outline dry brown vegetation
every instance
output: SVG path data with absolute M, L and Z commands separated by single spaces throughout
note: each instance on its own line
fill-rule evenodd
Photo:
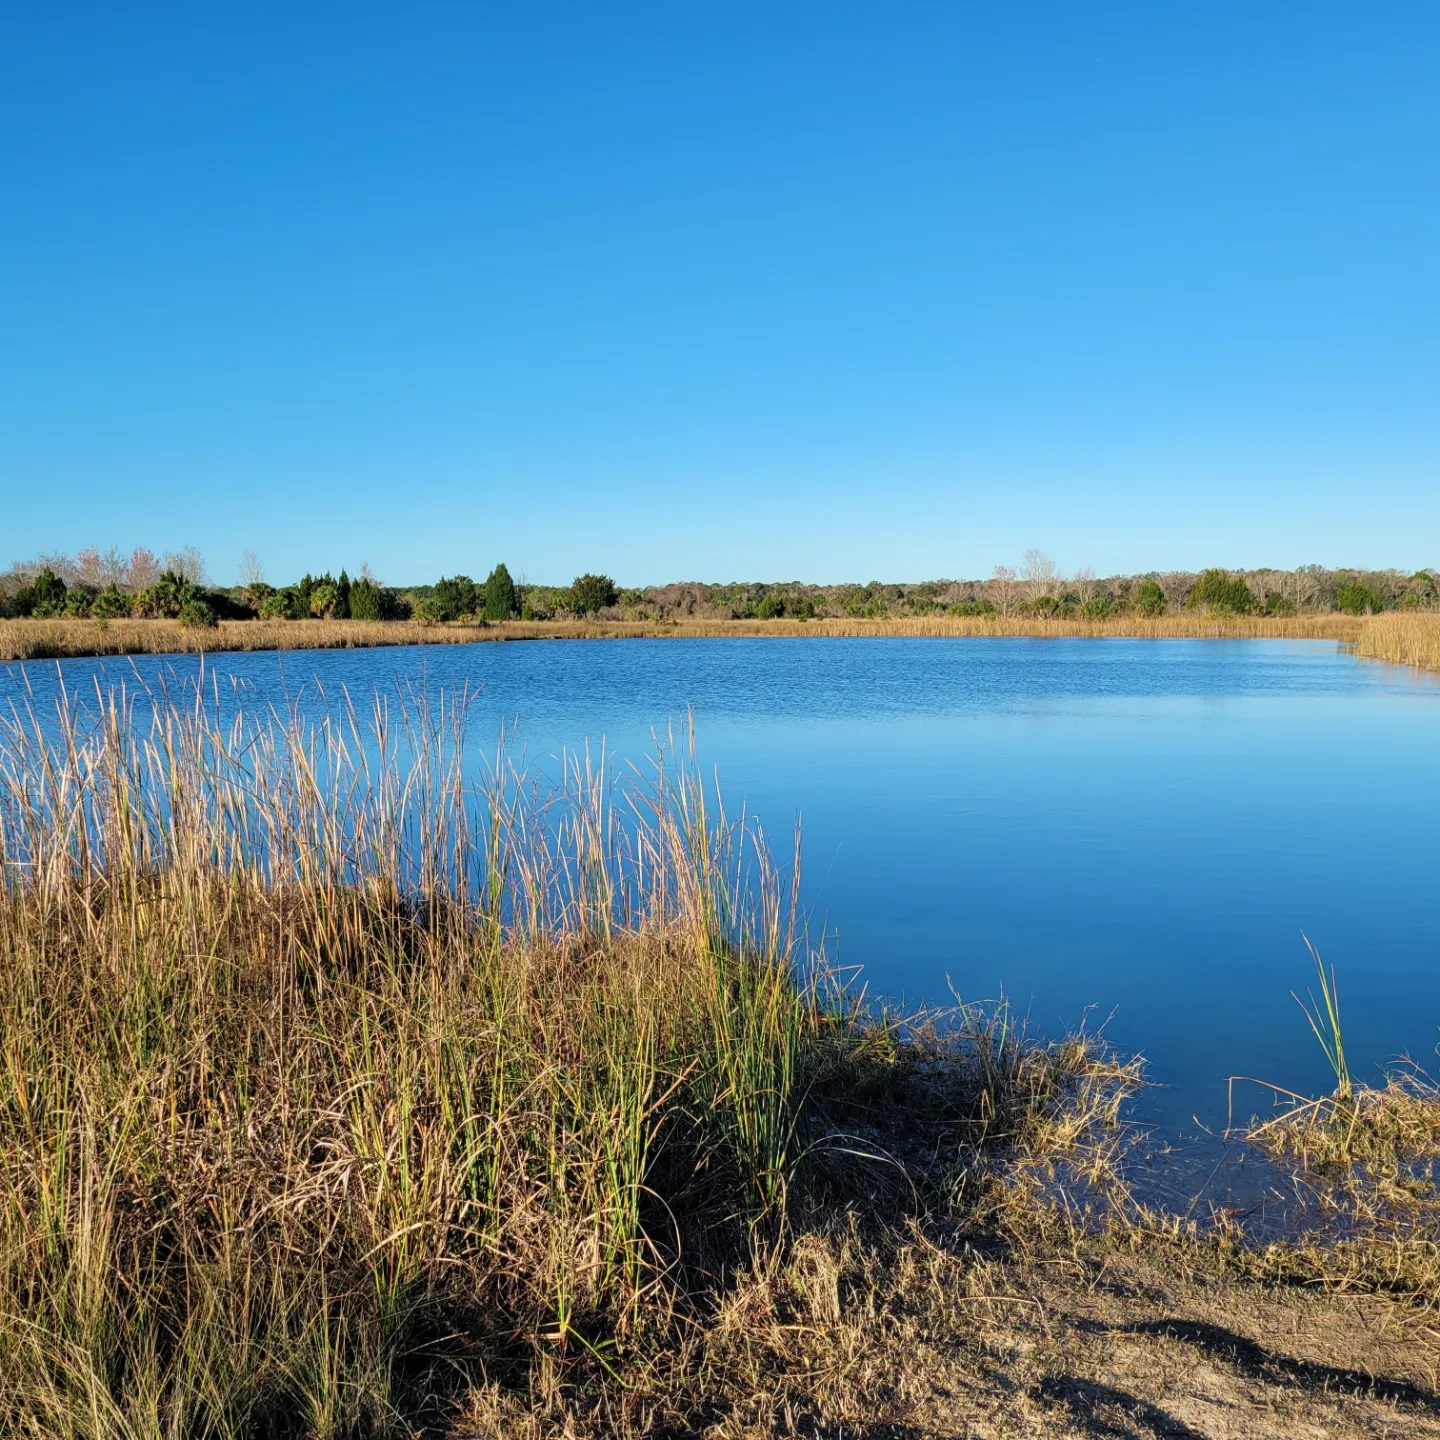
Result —
M 1440 616 L 1430 614 L 1398 613 L 1370 617 L 1363 624 L 1353 639 L 1357 654 L 1395 663 L 1440 671 Z
M 1350 617 L 1334 613 L 1287 618 L 1180 616 L 1094 620 L 940 616 L 880 619 L 645 621 L 513 621 L 474 625 L 320 620 L 296 621 L 225 621 L 212 630 L 186 629 L 169 620 L 13 620 L 0 622 L 0 660 L 24 660 L 74 656 L 245 650 L 352 648 L 392 645 L 447 644 L 536 639 L 684 638 L 832 636 L 1103 638 L 1259 638 L 1332 639 L 1356 646 L 1358 653 L 1403 663 L 1440 667 L 1440 615 Z
M 560 795 L 538 795 L 497 761 L 483 784 L 464 780 L 463 707 L 314 725 L 219 721 L 197 705 L 163 710 L 143 725 L 113 696 L 96 718 L 16 716 L 0 740 L 0 1434 L 39 1437 L 679 1436 L 1416 1435 L 1440 1433 L 1426 1223 L 1252 1249 L 1232 1225 L 1204 1226 L 1142 1211 L 1124 1189 L 1121 1105 L 1141 1077 L 1086 1037 L 1035 1043 L 993 1009 L 900 1024 L 847 1001 L 794 923 L 793 896 L 756 835 L 729 824 L 673 754 L 651 783 L 620 785 L 581 764 Z

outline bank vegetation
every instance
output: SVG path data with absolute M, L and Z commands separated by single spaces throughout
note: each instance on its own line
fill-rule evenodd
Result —
M 1145 1209 L 1129 1191 L 1123 1107 L 1144 1074 L 1090 1036 L 1033 1040 L 1002 1005 L 903 1017 L 872 1004 L 831 970 L 796 905 L 797 864 L 723 811 L 682 744 L 657 753 L 651 774 L 619 776 L 580 756 L 546 792 L 466 742 L 464 697 L 408 711 L 339 709 L 327 720 L 219 715 L 198 699 L 100 693 L 53 716 L 13 713 L 0 738 L 0 1434 L 94 1440 L 244 1437 L 946 1435 L 1435 1434 L 1435 1198 L 1403 1147 L 1429 1131 L 1411 1117 L 1370 1160 L 1410 1201 L 1351 1208 L 1341 1231 L 1252 1242 L 1234 1217 L 1185 1218 Z

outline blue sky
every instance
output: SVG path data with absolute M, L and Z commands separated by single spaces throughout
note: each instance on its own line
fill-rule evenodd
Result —
M 625 584 L 680 579 L 891 579 L 984 574 L 1033 545 L 1100 573 L 1205 564 L 1440 564 L 1440 8 L 1432 4 L 964 4 L 66 5 L 11 8 L 0 57 L 0 560 L 89 544 L 200 545 L 217 580 L 233 581 L 242 549 L 259 550 L 271 580 L 363 560 L 394 583 L 507 563 L 534 582 L 607 569 Z

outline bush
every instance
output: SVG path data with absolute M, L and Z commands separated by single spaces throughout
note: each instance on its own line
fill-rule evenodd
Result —
M 1135 595 L 1135 609 L 1141 613 L 1154 618 L 1164 614 L 1167 603 L 1165 593 L 1160 585 L 1152 580 L 1147 580 L 1140 585 Z
M 90 607 L 91 617 L 97 620 L 107 620 L 127 617 L 131 611 L 131 599 L 112 584 L 107 589 L 96 596 Z
M 999 613 L 997 607 L 989 601 L 973 600 L 959 602 L 949 607 L 949 613 L 956 616 L 969 617 L 991 616 Z
M 181 628 L 206 629 L 215 629 L 219 624 L 214 610 L 204 599 L 194 596 L 184 602 L 178 614 L 178 622 Z
M 1102 619 L 1110 615 L 1120 608 L 1114 597 L 1107 592 L 1102 592 L 1083 602 L 1079 607 L 1081 615 L 1088 619 Z
M 260 609 L 261 618 L 290 620 L 299 618 L 308 613 L 305 600 L 296 589 L 286 588 L 267 595 L 261 600 Z
M 1381 597 L 1371 588 L 1361 583 L 1352 581 L 1338 587 L 1336 593 L 1336 606 L 1342 613 L 1357 615 L 1378 613 L 1385 608 Z
M 76 618 L 90 618 L 93 605 L 98 593 L 94 587 L 83 585 L 77 585 L 68 590 L 65 601 L 64 614 Z
M 16 593 L 13 603 L 16 615 L 42 618 L 63 614 L 67 589 L 65 582 L 47 566 L 26 585 Z
M 1254 608 L 1256 599 L 1242 578 L 1233 578 L 1223 568 L 1211 568 L 1202 574 L 1187 599 L 1187 606 L 1221 614 L 1243 614 Z
M 617 591 L 613 579 L 606 575 L 586 574 L 576 578 L 571 587 L 569 608 L 578 614 L 592 614 L 617 602 Z
M 1264 611 L 1266 615 L 1279 618 L 1286 618 L 1292 616 L 1296 613 L 1296 606 L 1291 599 L 1277 592 L 1267 592 L 1264 603 Z
M 501 562 L 492 571 L 485 581 L 483 611 L 485 620 L 501 621 L 511 618 L 519 611 L 515 587 L 507 567 Z
M 166 571 L 157 581 L 138 596 L 137 600 L 144 611 L 152 615 L 171 617 L 178 617 L 186 605 L 193 600 L 203 600 L 199 587 L 183 576 L 173 571 Z

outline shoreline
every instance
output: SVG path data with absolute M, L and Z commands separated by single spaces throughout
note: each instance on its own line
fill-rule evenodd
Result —
M 635 621 L 509 621 L 478 624 L 317 620 L 286 621 L 222 620 L 216 629 L 185 629 L 175 620 L 7 620 L 0 623 L 0 662 L 136 655 L 359 648 L 562 640 L 784 638 L 1036 638 L 1267 639 L 1330 640 L 1351 647 L 1357 655 L 1428 669 L 1440 669 L 1440 614 L 1392 612 L 1375 616 L 1309 615 L 1288 618 L 1195 616 L 1129 617 L 1100 621 L 938 616 L 874 619 Z

